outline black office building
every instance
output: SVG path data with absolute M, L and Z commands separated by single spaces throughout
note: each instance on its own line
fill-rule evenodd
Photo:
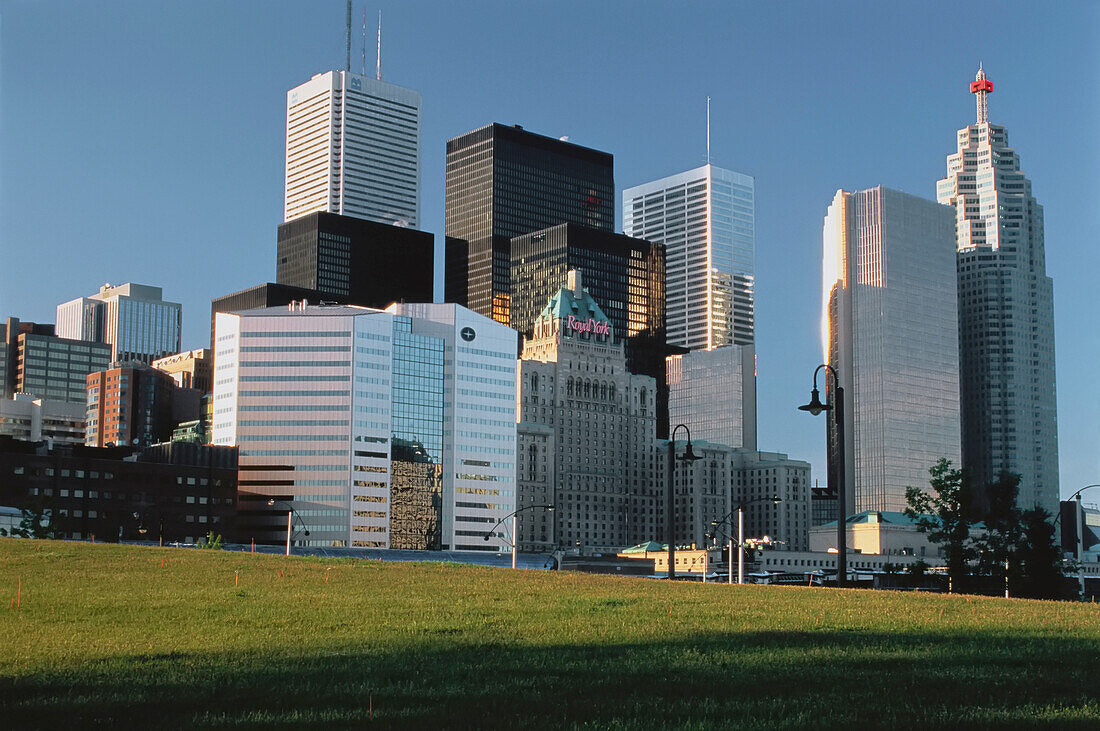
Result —
M 519 127 L 494 123 L 452 139 L 447 142 L 446 189 L 445 298 L 503 323 L 510 322 L 511 274 L 510 242 L 513 237 L 569 222 L 611 232 L 614 226 L 614 184 L 613 155 L 526 131 Z
M 399 301 L 429 303 L 433 301 L 434 237 L 431 233 L 325 212 L 315 212 L 282 224 L 278 227 L 276 279 L 279 284 L 315 290 L 327 301 L 381 308 Z

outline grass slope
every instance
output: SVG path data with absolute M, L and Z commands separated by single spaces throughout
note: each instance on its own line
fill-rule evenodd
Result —
M 223 552 L 0 539 L 0 600 L 0 689 L 0 718 L 8 727 L 346 727 L 715 728 L 1008 727 L 1098 728 L 1100 716 L 1094 673 L 1100 660 L 1100 612 L 1095 605 L 831 589 L 706 585 L 445 564 L 417 564 L 274 557 Z

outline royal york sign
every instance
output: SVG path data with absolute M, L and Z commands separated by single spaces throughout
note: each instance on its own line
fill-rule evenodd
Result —
M 609 322 L 590 318 L 586 320 L 579 319 L 571 315 L 567 318 L 566 329 L 576 333 L 587 333 L 595 335 L 601 335 L 610 336 L 611 332 L 611 326 Z

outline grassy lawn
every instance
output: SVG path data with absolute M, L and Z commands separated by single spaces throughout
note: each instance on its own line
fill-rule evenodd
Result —
M 1100 609 L 1098 605 L 815 588 L 709 585 L 454 565 L 273 557 L 213 551 L 0 539 L 0 723 L 7 727 L 344 727 L 699 728 L 879 728 L 1100 727 Z

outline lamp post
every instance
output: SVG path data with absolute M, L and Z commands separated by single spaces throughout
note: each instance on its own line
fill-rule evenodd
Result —
M 846 585 L 846 509 L 845 505 L 846 489 L 846 458 L 844 432 L 844 393 L 836 369 L 826 364 L 821 364 L 814 370 L 811 402 L 797 408 L 806 411 L 815 416 L 824 411 L 833 411 L 834 421 L 837 437 L 836 479 L 837 487 L 838 516 L 837 523 L 837 587 Z M 834 384 L 834 405 L 823 404 L 820 400 L 817 385 L 817 373 L 824 368 L 832 375 Z
M 747 501 L 738 502 L 737 507 L 722 519 L 711 523 L 715 530 L 722 524 L 731 519 L 735 512 L 738 516 L 738 537 L 737 541 L 738 551 L 738 584 L 743 584 L 744 566 L 744 549 L 745 543 L 744 539 L 743 518 L 744 507 L 753 503 L 770 501 L 777 505 L 782 501 L 780 497 L 776 495 L 766 497 L 754 498 Z M 729 557 L 730 569 L 728 573 L 728 583 L 733 584 L 733 575 L 732 570 L 734 541 L 731 535 L 729 541 Z M 714 538 L 716 534 L 712 531 L 709 536 Z
M 553 513 L 555 505 L 530 505 L 516 510 L 500 519 L 483 537 L 484 541 L 489 541 L 495 530 L 508 518 L 512 518 L 511 545 L 511 568 L 516 569 L 517 552 L 516 548 L 517 544 L 517 519 L 518 513 L 532 509 L 543 508 Z
M 1100 484 L 1092 484 L 1081 488 L 1071 495 L 1068 500 L 1076 500 L 1075 511 L 1075 530 L 1076 558 L 1078 570 L 1079 588 L 1081 596 L 1084 599 L 1085 586 L 1083 565 L 1083 511 L 1081 498 L 1081 494 L 1087 489 L 1100 487 Z M 1059 519 L 1061 515 L 1061 510 L 1059 510 Z
M 694 454 L 692 448 L 689 428 L 683 424 L 679 424 L 671 430 L 669 442 L 668 469 L 666 519 L 666 539 L 668 543 L 668 578 L 672 581 L 675 577 L 675 519 L 674 494 L 675 464 L 677 459 L 685 461 L 694 461 L 702 458 Z M 687 434 L 687 441 L 685 453 L 682 457 L 677 457 L 675 447 L 675 435 L 681 427 Z
M 286 556 L 291 556 L 292 518 L 298 516 L 299 523 L 303 526 L 303 534 L 308 537 L 311 533 L 306 527 L 304 520 L 297 513 L 292 504 L 286 501 L 272 498 L 267 501 L 267 506 L 274 506 L 277 502 L 284 504 L 288 508 L 287 517 L 287 527 Z

